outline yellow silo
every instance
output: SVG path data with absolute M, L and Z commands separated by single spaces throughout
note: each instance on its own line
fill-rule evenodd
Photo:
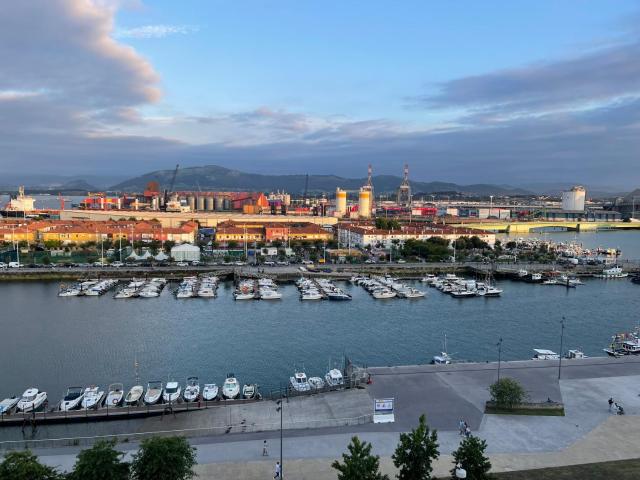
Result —
M 338 187 L 336 190 L 336 209 L 335 207 L 336 216 L 343 217 L 347 214 L 347 192 L 343 190 Z
M 371 218 L 371 191 L 365 188 L 361 188 L 359 194 L 359 203 L 358 214 L 360 218 Z

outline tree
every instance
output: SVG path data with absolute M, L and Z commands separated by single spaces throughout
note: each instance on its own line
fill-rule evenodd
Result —
M 40 463 L 35 455 L 30 450 L 18 451 L 7 453 L 4 459 L 0 465 L 0 479 L 23 480 L 62 480 L 64 477 L 53 468 Z
M 82 480 L 90 478 L 97 480 L 127 480 L 129 477 L 130 464 L 121 460 L 125 453 L 118 451 L 114 448 L 116 442 L 115 441 L 99 441 L 91 448 L 81 451 L 78 456 L 73 471 L 69 477 L 69 480 Z
M 361 442 L 357 436 L 353 436 L 348 447 L 349 454 L 342 454 L 343 464 L 336 460 L 331 465 L 334 469 L 338 471 L 338 480 L 388 480 L 388 476 L 384 475 L 379 472 L 379 456 L 371 454 L 372 445 L 367 442 Z
M 227 248 L 229 249 L 233 249 L 237 248 L 238 244 L 238 242 L 233 240 L 231 240 L 227 242 Z
M 492 384 L 489 388 L 491 396 L 491 400 L 495 403 L 497 407 L 511 409 L 522 402 L 528 397 L 526 392 L 519 382 L 512 378 L 504 377 Z
M 189 445 L 188 441 L 183 437 L 173 436 L 175 437 L 156 437 L 143 440 L 139 451 L 134 455 L 131 467 L 134 480 L 186 480 L 196 477 L 193 468 L 196 464 L 195 449 Z
M 453 458 L 454 468 L 451 470 L 452 478 L 455 478 L 455 465 L 461 464 L 462 468 L 466 470 L 468 480 L 486 480 L 490 478 L 489 472 L 491 468 L 491 464 L 489 460 L 485 455 L 487 445 L 486 441 L 474 436 L 470 436 L 461 442 L 457 450 L 453 452 Z
M 400 480 L 431 480 L 432 462 L 439 457 L 437 434 L 436 430 L 431 431 L 427 425 L 425 416 L 424 414 L 419 417 L 419 426 L 408 433 L 401 433 L 399 443 L 392 457 L 394 464 L 399 470 L 397 477 Z

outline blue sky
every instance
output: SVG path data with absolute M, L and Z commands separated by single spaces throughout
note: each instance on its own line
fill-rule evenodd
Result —
M 640 183 L 637 154 L 640 143 L 640 1 L 489 1 L 481 2 L 373 1 L 325 2 L 312 1 L 98 0 L 27 0 L 8 4 L 0 20 L 0 80 L 0 173 L 31 163 L 42 173 L 130 175 L 175 166 L 214 164 L 261 173 L 337 173 L 347 176 L 362 176 L 371 162 L 376 173 L 400 174 L 403 162 L 409 162 L 414 179 L 463 182 L 490 182 L 520 185 L 547 181 L 630 188 Z

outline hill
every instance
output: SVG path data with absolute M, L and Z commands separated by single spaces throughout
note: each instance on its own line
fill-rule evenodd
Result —
M 174 190 L 232 190 L 263 191 L 284 190 L 293 194 L 304 193 L 306 175 L 268 175 L 243 172 L 214 165 L 203 166 L 183 168 L 179 169 L 174 186 Z M 425 182 L 411 181 L 412 192 L 426 194 L 442 192 L 454 192 L 472 195 L 531 195 L 531 191 L 504 185 L 476 184 L 467 186 L 443 182 Z M 333 192 L 338 187 L 348 190 L 358 190 L 367 180 L 363 178 L 345 178 L 333 175 L 309 175 L 309 184 L 308 189 L 310 193 Z M 130 179 L 109 188 L 113 191 L 143 191 L 148 182 L 156 181 L 164 188 L 169 186 L 173 175 L 173 170 L 158 170 Z M 379 175 L 373 177 L 374 188 L 377 194 L 395 192 L 401 181 L 400 177 L 389 175 Z

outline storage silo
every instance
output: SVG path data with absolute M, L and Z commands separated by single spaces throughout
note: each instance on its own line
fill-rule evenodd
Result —
M 359 194 L 359 201 L 358 214 L 360 218 L 371 218 L 371 191 L 365 188 L 361 188 Z
M 209 211 L 213 211 L 214 209 L 214 197 L 207 197 L 206 202 L 206 210 Z
M 224 209 L 224 197 L 220 196 L 219 196 L 215 198 L 215 210 L 218 211 L 223 211 Z
M 195 196 L 191 195 L 190 194 L 187 198 L 188 205 L 190 209 L 190 211 L 195 211 L 196 204 L 196 200 Z
M 206 198 L 203 196 L 198 196 L 197 199 L 197 210 L 200 211 L 204 211 L 205 209 L 205 204 Z
M 223 205 L 223 210 L 227 211 L 230 210 L 231 210 L 231 202 L 229 198 L 224 198 Z
M 562 193 L 562 210 L 567 211 L 585 211 L 585 205 L 586 191 L 584 187 L 580 186 L 574 186 L 570 191 L 566 191 Z
M 336 206 L 335 211 L 337 216 L 342 217 L 346 216 L 347 208 L 347 192 L 343 190 L 338 187 L 336 190 Z

